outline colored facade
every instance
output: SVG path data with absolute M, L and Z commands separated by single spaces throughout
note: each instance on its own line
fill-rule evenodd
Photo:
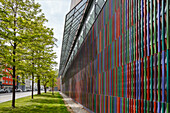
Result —
M 62 80 L 62 92 L 81 104 L 87 109 L 96 113 L 146 113 L 170 113 L 170 45 L 170 39 L 170 1 L 168 0 L 107 0 L 95 21 L 86 36 L 80 48 L 74 57 L 72 62 L 63 75 Z
M 12 75 L 9 73 L 8 72 L 8 70 L 11 70 L 9 67 L 7 71 L 7 69 L 4 70 L 4 74 L 5 73 L 8 75 L 4 76 L 1 77 L 2 85 L 1 83 L 1 88 L 6 87 L 13 87 L 13 82 Z M 15 85 L 17 86 L 17 81 Z
M 2 76 L 0 74 L 0 88 L 2 88 L 2 84 L 3 80 L 2 81 Z
M 61 86 L 60 81 L 60 77 L 58 77 L 56 83 L 57 90 L 61 90 L 60 84 Z

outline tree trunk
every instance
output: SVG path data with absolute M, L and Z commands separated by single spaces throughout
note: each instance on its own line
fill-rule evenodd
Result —
M 33 99 L 34 87 L 34 73 L 32 71 L 32 99 Z
M 13 76 L 12 74 L 13 82 L 13 86 L 12 99 L 12 107 L 15 108 L 15 79 L 16 76 L 15 73 L 16 75 L 15 70 L 16 72 L 15 68 L 16 70 L 15 64 L 16 66 L 15 61 L 16 63 L 16 57 L 15 59 L 16 55 L 15 57 L 16 53 L 16 49 L 17 45 L 15 40 L 12 41 L 14 41 L 13 50 L 13 65 L 14 63 L 13 68 Z M 14 36 L 16 39 L 16 27 L 15 29 L 17 22 L 16 18 L 17 16 L 17 6 L 18 8 L 17 3 L 16 1 L 16 5 L 14 13 L 14 30 L 13 28 L 14 32 Z M 9 64 L 8 63 L 8 65 L 9 65 Z
M 52 95 L 54 95 L 54 79 L 53 77 L 52 84 Z
M 12 107 L 15 108 L 15 58 L 13 58 L 13 64 L 14 62 L 13 71 L 13 90 L 12 103 Z M 13 53 L 14 57 L 15 56 L 16 44 L 15 42 L 13 48 L 14 48 Z
M 47 92 L 46 89 L 46 85 L 44 85 L 44 89 L 45 93 Z
M 52 87 L 52 95 L 54 95 L 54 87 Z
M 47 83 L 44 84 L 44 90 L 46 94 L 46 85 Z M 46 75 L 45 77 L 45 82 L 46 80 Z
M 38 88 L 38 95 L 42 94 L 41 93 L 40 88 L 40 77 L 38 75 L 38 84 L 37 82 Z
M 12 100 L 12 107 L 15 108 L 15 75 L 13 75 L 13 90 L 12 95 L 13 93 Z M 15 70 L 13 66 L 13 72 L 14 74 L 14 70 Z

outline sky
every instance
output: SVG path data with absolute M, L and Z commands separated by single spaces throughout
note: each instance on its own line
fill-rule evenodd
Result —
M 45 15 L 46 19 L 48 19 L 48 21 L 45 25 L 50 28 L 54 28 L 54 37 L 58 39 L 57 46 L 58 44 L 58 48 L 54 48 L 54 50 L 57 54 L 57 58 L 56 60 L 58 63 L 57 69 L 59 69 L 60 58 L 62 42 L 64 27 L 65 19 L 65 15 L 69 12 L 70 8 L 71 0 L 34 0 L 37 2 L 42 5 L 41 6 L 42 11 Z

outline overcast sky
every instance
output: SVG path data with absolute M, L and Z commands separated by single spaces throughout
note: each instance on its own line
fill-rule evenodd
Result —
M 57 53 L 57 57 L 59 57 L 55 60 L 59 63 L 58 64 L 57 68 L 59 68 L 61 48 L 63 35 L 64 25 L 65 19 L 65 15 L 69 12 L 70 8 L 70 4 L 71 0 L 34 0 L 37 2 L 40 4 L 41 4 L 41 8 L 43 13 L 44 13 L 46 18 L 48 19 L 48 23 L 45 24 L 47 27 L 54 28 L 54 37 L 58 39 L 57 46 L 58 44 L 58 48 L 54 48 L 55 52 Z

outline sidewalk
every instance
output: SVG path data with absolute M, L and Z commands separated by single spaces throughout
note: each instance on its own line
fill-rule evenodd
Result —
M 12 93 L 1 93 L 0 96 L 0 103 L 8 101 L 11 101 L 12 99 Z M 31 90 L 30 92 L 17 92 L 15 93 L 15 97 L 16 99 L 25 97 L 33 95 L 32 94 Z M 34 91 L 34 95 L 37 94 L 37 91 Z M 44 91 L 41 91 L 42 94 Z
M 60 94 L 63 98 L 63 99 L 68 106 L 72 108 L 70 109 L 72 109 L 74 113 L 90 113 L 82 107 L 82 106 L 74 102 L 72 99 L 61 92 L 59 92 Z

